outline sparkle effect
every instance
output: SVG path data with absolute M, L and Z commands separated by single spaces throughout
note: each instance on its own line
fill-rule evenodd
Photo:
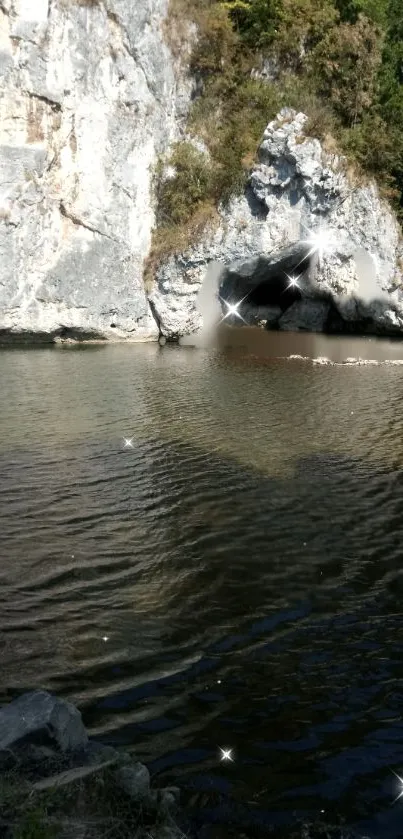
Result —
M 247 295 L 235 304 L 229 303 L 227 301 L 220 297 L 221 302 L 226 306 L 228 310 L 222 318 L 221 322 L 223 322 L 227 317 L 234 316 L 239 318 L 245 323 L 244 319 L 238 310 L 239 306 L 241 305 L 248 295 Z
M 221 755 L 220 760 L 223 761 L 233 761 L 232 753 L 232 749 L 226 749 L 220 748 Z
M 175 167 L 171 165 L 167 165 L 164 171 L 164 175 L 166 180 L 173 180 L 176 176 L 177 172 Z
M 124 448 L 132 448 L 133 446 L 132 442 L 133 438 L 123 438 L 124 440 Z
M 395 799 L 393 803 L 393 804 L 401 798 L 403 797 L 403 778 L 400 777 L 397 773 L 392 770 L 393 773 L 400 783 L 402 788 L 399 794 Z
M 304 241 L 310 248 L 303 261 L 313 255 L 318 253 L 319 261 L 321 262 L 325 254 L 332 252 L 334 244 L 332 235 L 330 231 L 322 226 L 320 226 L 315 232 L 309 232 L 308 238 Z
M 287 274 L 285 275 L 289 281 L 289 285 L 287 286 L 287 290 L 293 288 L 299 289 L 300 288 L 299 281 L 301 275 L 296 276 L 291 276 Z

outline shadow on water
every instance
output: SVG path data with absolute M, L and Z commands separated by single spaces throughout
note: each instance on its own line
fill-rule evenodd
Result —
M 255 327 L 243 326 L 239 327 L 222 325 L 216 330 L 216 346 L 222 352 L 228 352 L 241 358 L 253 358 L 256 363 L 263 363 L 278 358 L 288 358 L 296 354 L 309 359 L 325 358 L 334 363 L 342 363 L 349 359 L 359 359 L 383 362 L 389 360 L 403 360 L 403 338 L 383 338 L 351 335 L 347 336 L 327 335 L 322 333 L 270 331 Z
M 166 781 L 179 782 L 191 803 L 193 792 L 205 805 L 196 809 L 192 824 L 232 824 L 263 836 L 273 824 L 278 832 L 297 818 L 317 817 L 322 811 L 333 822 L 342 814 L 350 824 L 369 831 L 371 836 L 401 837 L 401 810 L 390 808 L 397 789 L 390 767 L 400 770 L 403 752 L 400 681 L 403 640 L 401 604 L 402 588 L 401 564 L 403 475 L 369 469 L 363 462 L 328 455 L 300 460 L 293 481 L 266 480 L 212 456 L 197 480 L 198 503 L 182 498 L 181 527 L 172 519 L 164 534 L 171 567 L 160 572 L 160 583 L 175 611 L 167 623 L 158 663 L 165 661 L 168 674 L 112 695 L 86 707 L 87 722 L 111 725 L 110 743 L 133 744 L 133 749 L 148 760 L 150 770 Z M 181 451 L 167 450 L 173 497 L 181 495 Z M 93 681 L 113 683 L 114 667 L 88 674 Z M 217 763 L 218 746 L 234 748 L 234 763 Z M 128 681 L 142 669 L 140 663 L 120 668 L 120 677 Z M 182 669 L 170 665 L 180 648 L 185 659 L 197 658 Z M 377 513 L 368 521 L 369 507 L 377 497 L 381 503 Z M 63 690 L 74 689 L 63 680 Z M 136 721 L 121 723 L 132 715 Z
M 318 436 L 320 410 L 332 419 L 331 406 L 349 381 L 361 413 L 360 425 L 345 425 L 365 444 L 375 419 L 368 403 L 368 387 L 367 371 L 305 370 L 304 366 L 273 368 L 273 380 L 225 360 L 214 362 L 215 438 L 219 427 L 247 447 L 238 427 L 250 417 L 249 444 L 271 447 L 249 466 L 209 448 L 202 431 L 211 419 L 209 368 L 199 367 L 207 393 L 197 404 L 198 364 L 188 367 L 188 353 L 177 348 L 161 362 L 161 395 L 165 392 L 168 373 L 175 412 L 159 396 L 157 377 L 151 394 L 148 366 L 119 413 L 119 426 L 137 409 L 144 425 L 135 426 L 131 451 L 114 448 L 104 415 L 116 405 L 117 381 L 108 370 L 113 402 L 97 387 L 93 398 L 86 392 L 89 428 L 96 423 L 97 434 L 67 442 L 53 454 L 51 432 L 46 425 L 42 449 L 33 437 L 28 447 L 0 453 L 0 509 L 3 559 L 0 568 L 1 701 L 39 685 L 79 702 L 94 737 L 131 747 L 160 783 L 175 782 L 183 788 L 190 828 L 202 838 L 288 836 L 298 820 L 337 823 L 341 817 L 361 836 L 401 838 L 402 818 L 393 770 L 402 775 L 403 755 L 401 668 L 403 648 L 401 547 L 403 538 L 403 475 L 401 466 L 325 449 L 295 458 L 292 472 L 267 474 L 267 464 L 280 446 L 281 427 L 271 406 L 272 392 L 280 403 L 290 447 L 306 412 Z M 399 370 L 371 385 L 386 400 L 375 432 L 399 448 Z M 156 419 L 165 414 L 167 429 L 182 410 L 182 392 L 193 409 L 203 442 L 164 438 Z M 73 380 L 78 403 L 70 403 L 66 373 L 63 394 L 72 416 L 81 404 L 80 380 Z M 46 356 L 44 382 L 66 362 Z M 233 388 L 240 389 L 235 425 L 231 426 Z M 220 762 L 219 747 L 233 749 L 234 761 Z M 108 356 L 120 371 L 124 349 Z M 223 364 L 228 389 L 220 403 L 223 386 L 219 364 Z M 251 423 L 261 401 L 263 405 L 260 426 Z M 93 383 L 95 367 L 90 367 L 83 384 Z M 245 415 L 244 372 L 250 387 Z M 154 349 L 143 349 L 144 357 L 155 363 Z M 334 836 L 319 830 L 297 836 Z M 56 399 L 54 418 L 59 421 L 60 401 Z M 77 371 L 78 355 L 67 361 Z M 381 446 L 375 436 L 368 450 Z M 123 398 L 127 372 L 121 378 Z
M 165 499 L 138 492 L 139 475 L 127 476 L 107 525 L 114 530 L 130 488 L 130 516 L 140 516 L 145 539 L 151 539 L 152 528 L 160 528 L 164 559 L 158 545 L 152 572 L 130 574 L 130 554 L 114 563 L 112 571 L 122 575 L 99 592 L 99 609 L 110 609 L 107 622 L 120 639 L 103 664 L 85 665 L 83 645 L 75 651 L 76 666 L 41 685 L 65 695 L 82 698 L 85 722 L 108 742 L 129 745 L 159 778 L 181 784 L 192 815 L 188 824 L 210 836 L 235 824 L 246 836 L 269 835 L 273 826 L 278 836 L 299 818 L 337 820 L 341 814 L 353 825 L 373 836 L 401 837 L 400 806 L 390 807 L 397 790 L 391 767 L 400 772 L 403 757 L 403 724 L 401 720 L 401 663 L 403 647 L 401 566 L 403 477 L 347 457 L 320 455 L 299 460 L 293 479 L 266 478 L 227 460 L 184 445 L 165 445 L 157 464 L 147 457 L 150 485 L 161 488 L 161 463 L 167 484 Z M 38 582 L 42 605 L 59 603 L 50 619 L 63 621 L 64 608 L 83 614 L 87 590 L 97 591 L 97 583 L 89 568 L 77 568 L 58 580 L 60 598 Z M 219 762 L 219 746 L 233 748 L 234 762 Z M 1 628 L 6 638 L 17 631 L 3 619 Z M 2 699 L 32 685 L 9 686 Z M 131 602 L 130 607 L 122 590 L 127 581 Z M 149 440 L 149 455 L 157 442 Z M 95 688 L 99 699 L 89 699 Z

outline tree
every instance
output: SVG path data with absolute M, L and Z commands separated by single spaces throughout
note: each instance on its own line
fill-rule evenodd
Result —
M 279 16 L 278 34 L 276 40 L 276 49 L 281 61 L 295 69 L 303 68 L 305 57 L 324 37 L 329 30 L 338 22 L 339 16 L 332 0 L 282 0 Z
M 403 0 L 389 0 L 388 9 L 388 21 L 385 45 L 382 58 L 382 64 L 379 75 L 379 98 L 382 117 L 392 125 L 398 125 L 403 131 Z
M 335 5 L 339 13 L 341 22 L 356 23 L 360 14 L 364 14 L 368 19 L 376 23 L 386 29 L 387 25 L 389 0 L 335 0 Z
M 332 28 L 313 52 L 311 64 L 311 71 L 318 80 L 318 91 L 328 99 L 342 118 L 346 125 L 353 125 L 360 121 L 367 110 L 376 103 L 378 84 L 378 73 L 381 65 L 382 55 L 383 37 L 381 29 L 364 16 L 360 15 L 355 24 L 344 23 Z
M 253 48 L 260 49 L 270 46 L 275 38 L 281 7 L 281 0 L 228 0 L 222 3 L 223 7 L 228 11 L 235 28 L 240 34 L 244 43 Z

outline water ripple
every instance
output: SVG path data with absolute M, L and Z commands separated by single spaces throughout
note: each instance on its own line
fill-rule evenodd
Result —
M 237 809 L 238 824 L 248 831 L 245 802 L 254 802 L 256 824 L 284 825 L 289 821 L 338 812 L 373 836 L 399 837 L 390 767 L 402 770 L 401 659 L 403 651 L 401 546 L 403 542 L 403 371 L 397 364 L 333 365 L 257 359 L 237 353 L 226 355 L 144 346 L 109 348 L 95 353 L 5 352 L 0 356 L 0 374 L 6 399 L 0 415 L 0 654 L 3 700 L 32 686 L 46 687 L 79 702 L 92 733 L 130 746 L 162 778 L 180 783 L 191 800 L 200 793 L 204 803 L 193 806 L 195 820 L 228 823 L 228 807 Z M 232 745 L 238 757 L 232 765 L 218 762 L 218 746 Z M 133 437 L 133 448 L 124 448 L 123 437 Z

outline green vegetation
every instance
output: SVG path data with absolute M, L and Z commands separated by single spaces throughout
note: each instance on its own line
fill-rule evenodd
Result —
M 20 777 L 16 771 L 0 774 L 0 832 L 11 839 L 93 839 L 104 837 L 110 839 L 146 839 L 151 835 L 158 839 L 164 828 L 170 827 L 170 834 L 180 839 L 183 835 L 170 816 L 160 810 L 147 811 L 141 803 L 137 803 L 127 796 L 116 781 L 113 768 L 105 768 L 87 777 L 79 778 L 64 785 L 37 791 L 30 782 Z
M 403 0 L 171 0 L 170 10 L 172 26 L 179 20 L 196 23 L 199 35 L 190 60 L 191 70 L 198 82 L 201 93 L 194 101 L 188 121 L 189 135 L 203 139 L 209 155 L 198 152 L 189 142 L 176 145 L 169 159 L 160 162 L 156 175 L 158 222 L 148 272 L 149 279 L 157 262 L 162 256 L 184 248 L 213 216 L 217 206 L 243 187 L 266 125 L 284 105 L 307 112 L 309 119 L 305 134 L 320 137 L 330 147 L 346 155 L 352 168 L 360 177 L 375 176 L 384 195 L 391 199 L 399 216 L 403 221 Z M 276 80 L 268 82 L 252 77 L 252 70 L 259 69 L 268 58 L 278 67 Z M 171 167 L 169 180 L 165 178 L 166 166 Z

